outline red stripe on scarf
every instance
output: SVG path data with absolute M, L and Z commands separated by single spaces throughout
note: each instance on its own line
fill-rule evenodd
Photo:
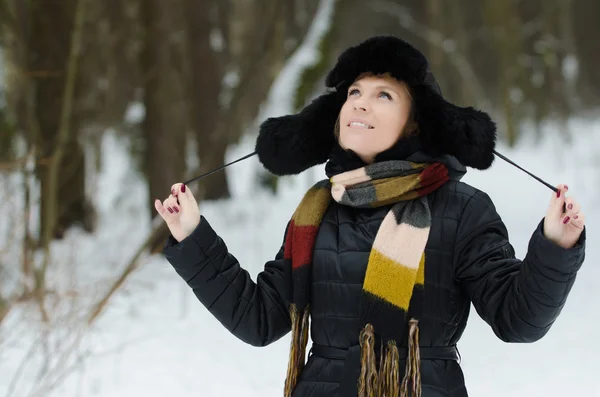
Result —
M 295 270 L 300 267 L 308 265 L 312 263 L 313 248 L 319 228 L 319 226 L 296 226 L 295 222 L 292 220 L 290 224 L 286 238 L 286 242 L 284 252 L 284 259 L 292 259 L 292 269 Z
M 416 190 L 419 196 L 424 196 L 434 191 L 445 183 L 449 179 L 448 172 L 448 168 L 444 164 L 440 163 L 434 163 L 422 171 L 420 175 L 420 183 L 421 187 Z
M 284 259 L 287 260 L 291 260 L 292 258 L 292 245 L 295 227 L 295 222 L 293 218 L 292 218 L 289 223 L 288 228 L 285 239 L 284 250 Z

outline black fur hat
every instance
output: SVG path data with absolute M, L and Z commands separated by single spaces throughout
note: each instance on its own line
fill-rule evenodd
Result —
M 487 114 L 470 107 L 459 107 L 445 100 L 433 75 L 429 72 L 428 61 L 422 53 L 406 42 L 393 36 L 376 36 L 346 50 L 340 55 L 336 64 L 326 77 L 326 86 L 336 89 L 318 97 L 297 114 L 270 118 L 261 124 L 255 150 L 263 166 L 275 175 L 289 175 L 299 173 L 315 165 L 326 162 L 335 143 L 334 129 L 337 118 L 347 96 L 346 91 L 359 75 L 365 72 L 376 74 L 390 73 L 394 78 L 404 82 L 410 87 L 415 107 L 415 120 L 419 127 L 419 139 L 423 150 L 432 156 L 451 155 L 457 158 L 459 162 L 466 166 L 479 169 L 488 169 L 493 162 L 496 137 L 496 125 Z

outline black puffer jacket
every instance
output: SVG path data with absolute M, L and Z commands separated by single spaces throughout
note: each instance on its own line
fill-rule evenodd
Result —
M 432 219 L 431 231 L 426 250 L 427 263 L 425 278 L 426 301 L 420 323 L 420 343 L 422 347 L 456 346 L 466 325 L 471 302 L 499 338 L 507 342 L 533 342 L 544 336 L 558 316 L 584 259 L 585 231 L 577 245 L 571 249 L 562 249 L 543 237 L 542 221 L 533 233 L 526 258 L 522 261 L 515 258 L 513 249 L 507 239 L 507 231 L 488 195 L 454 178 L 429 197 Z M 164 251 L 166 257 L 200 300 L 221 323 L 238 338 L 252 345 L 263 346 L 274 342 L 290 331 L 290 321 L 285 301 L 287 293 L 283 275 L 283 249 L 267 264 L 255 282 L 232 255 L 206 219 L 202 219 L 196 230 L 178 245 L 172 238 Z M 316 240 L 313 262 L 311 313 L 311 339 L 316 344 L 345 349 L 356 347 L 361 326 L 358 317 L 358 304 L 371 245 L 382 220 L 390 208 L 356 209 L 333 203 L 326 214 Z M 345 361 L 311 354 L 294 393 L 293 397 L 353 397 L 340 394 L 340 382 L 345 378 Z M 424 359 L 421 364 L 423 397 L 467 397 L 462 371 L 457 361 Z

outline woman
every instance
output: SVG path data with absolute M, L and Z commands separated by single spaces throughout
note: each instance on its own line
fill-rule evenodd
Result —
M 325 80 L 327 86 L 336 88 L 314 101 L 299 113 L 266 120 L 261 127 L 256 149 L 263 165 L 277 175 L 297 174 L 311 166 L 326 162 L 327 178 L 308 190 L 289 222 L 281 250 L 253 282 L 200 212 L 192 193 L 182 184 L 174 184 L 171 196 L 155 205 L 173 233 L 163 253 L 209 311 L 233 334 L 250 345 L 266 346 L 292 331 L 292 342 L 284 395 L 296 397 L 349 396 L 468 396 L 455 347 L 466 325 L 471 303 L 500 339 L 507 342 L 534 342 L 545 335 L 561 311 L 584 257 L 585 236 L 583 212 L 562 184 L 551 198 L 545 215 L 533 232 L 525 260 L 516 259 L 505 226 L 487 194 L 460 181 L 467 167 L 486 169 L 492 165 L 496 126 L 485 113 L 445 102 L 422 54 L 407 43 L 395 37 L 377 36 L 345 51 Z M 306 364 L 305 356 L 309 327 L 313 344 Z

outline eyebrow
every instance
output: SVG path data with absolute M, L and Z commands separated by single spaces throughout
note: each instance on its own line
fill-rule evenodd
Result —
M 376 89 L 387 89 L 392 91 L 398 95 L 399 95 L 399 92 L 390 85 L 379 85 L 374 88 Z
M 377 90 L 380 89 L 386 89 L 392 91 L 397 95 L 400 96 L 399 92 L 390 85 L 386 84 L 380 84 L 376 86 L 373 88 Z M 359 82 L 355 82 L 349 87 L 356 86 L 362 87 L 360 83 Z

